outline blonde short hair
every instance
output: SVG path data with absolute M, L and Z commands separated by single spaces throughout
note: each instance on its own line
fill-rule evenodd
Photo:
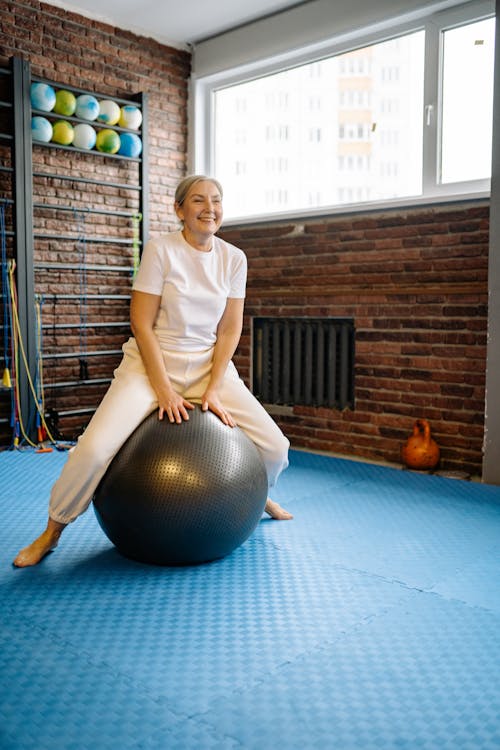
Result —
M 184 201 L 192 186 L 201 181 L 208 181 L 214 183 L 222 198 L 223 192 L 221 184 L 214 178 L 203 175 L 191 175 L 184 178 L 178 185 L 175 192 L 175 202 L 179 207 Z

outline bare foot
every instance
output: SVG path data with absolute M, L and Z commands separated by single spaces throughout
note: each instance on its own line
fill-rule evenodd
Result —
M 274 519 L 279 520 L 289 520 L 293 519 L 293 515 L 287 511 L 282 508 L 278 503 L 273 501 L 269 498 L 267 498 L 265 508 L 265 512 L 269 515 Z
M 49 519 L 47 527 L 43 533 L 28 546 L 20 551 L 14 560 L 13 565 L 17 567 L 26 567 L 36 565 L 50 552 L 57 546 L 60 537 L 65 525 Z

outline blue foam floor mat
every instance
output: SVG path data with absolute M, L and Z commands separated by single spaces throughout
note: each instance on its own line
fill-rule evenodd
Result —
M 262 521 L 250 539 L 229 557 L 207 565 L 180 569 L 148 566 L 122 558 L 102 533 L 91 510 L 66 530 L 60 547 L 35 568 L 16 570 L 10 564 L 16 552 L 44 526 L 48 493 L 66 455 L 25 452 L 0 452 L 0 750 L 285 750 L 424 749 L 435 750 L 500 750 L 500 488 L 295 451 L 273 497 L 294 513 L 293 522 Z

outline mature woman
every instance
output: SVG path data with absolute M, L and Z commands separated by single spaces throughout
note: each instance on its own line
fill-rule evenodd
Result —
M 123 346 L 124 355 L 108 391 L 83 434 L 70 454 L 61 475 L 52 488 L 47 526 L 41 535 L 17 555 L 13 565 L 24 567 L 36 564 L 56 546 L 64 528 L 88 508 L 95 490 L 113 457 L 129 436 L 148 414 L 157 409 L 159 418 L 175 423 L 187 420 L 195 402 L 215 413 L 229 428 L 238 425 L 257 446 L 265 463 L 270 488 L 288 463 L 288 440 L 239 377 L 232 358 L 241 336 L 246 279 L 246 258 L 243 251 L 215 236 L 222 222 L 222 188 L 215 179 L 194 174 L 179 183 L 175 196 L 175 210 L 183 229 L 147 242 L 133 287 L 131 305 L 131 325 L 133 336 Z M 268 497 L 265 511 L 274 518 L 284 520 L 293 517 Z

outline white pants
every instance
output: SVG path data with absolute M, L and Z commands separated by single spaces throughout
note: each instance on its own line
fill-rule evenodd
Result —
M 116 370 L 110 387 L 77 444 L 69 453 L 67 462 L 52 489 L 48 515 L 54 520 L 66 524 L 72 522 L 88 508 L 95 491 L 109 464 L 122 445 L 141 422 L 158 407 L 158 400 L 147 375 L 135 339 L 131 339 L 123 346 L 124 358 Z M 222 401 L 238 425 L 259 449 L 267 471 L 269 486 L 273 486 L 282 470 L 288 465 L 289 442 L 276 424 L 239 377 L 232 361 L 228 367 L 219 393 Z M 213 349 L 197 353 L 175 352 L 164 352 L 163 356 L 169 377 L 175 390 L 189 401 L 200 401 L 209 381 Z

